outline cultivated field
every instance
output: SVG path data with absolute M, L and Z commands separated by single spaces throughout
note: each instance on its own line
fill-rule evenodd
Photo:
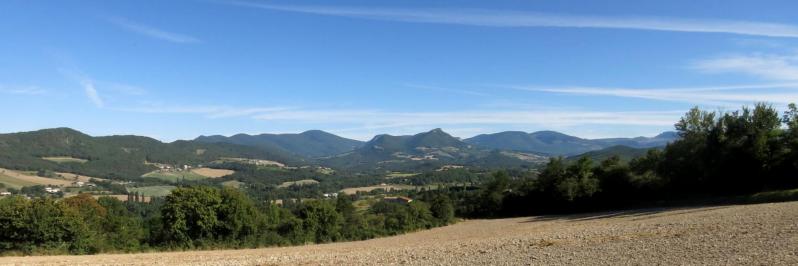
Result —
M 181 172 L 173 171 L 168 171 L 156 170 L 142 175 L 142 177 L 146 177 L 155 178 L 174 183 L 180 180 L 193 181 L 205 179 L 209 178 L 209 177 L 202 175 L 189 171 L 179 171 Z
M 300 186 L 305 185 L 309 185 L 318 184 L 319 182 L 315 180 L 311 179 L 303 179 L 303 180 L 284 182 L 282 183 L 277 187 L 282 188 L 286 188 L 291 186 L 294 185 Z
M 56 172 L 57 175 L 67 180 L 76 181 L 86 182 L 90 182 L 93 179 L 103 181 L 107 181 L 107 179 L 93 177 L 70 173 L 60 172 Z
M 0 258 L 0 264 L 16 265 L 23 264 L 80 265 L 121 264 L 152 265 L 176 264 L 193 265 L 384 265 L 398 264 L 419 265 L 613 265 L 623 264 L 642 265 L 660 264 L 673 265 L 696 264 L 723 265 L 798 265 L 798 202 L 768 204 L 671 209 L 650 209 L 565 216 L 551 216 L 488 220 L 472 220 L 445 227 L 398 236 L 365 241 L 291 247 L 242 250 L 207 251 L 81 256 L 17 257 Z
M 217 178 L 234 174 L 236 172 L 232 170 L 223 169 L 201 168 L 195 168 L 197 169 L 192 169 L 191 172 L 204 176 L 211 178 Z
M 26 174 L 11 170 L 0 168 L 0 183 L 8 184 L 13 187 L 18 188 L 24 186 L 42 185 L 59 186 L 64 186 L 71 185 L 73 181 L 58 179 L 42 177 Z
M 359 191 L 368 192 L 379 189 L 383 189 L 387 191 L 394 190 L 409 190 L 416 189 L 416 187 L 411 185 L 391 184 L 384 185 L 380 185 L 363 187 L 345 188 L 340 191 L 346 194 L 355 194 Z
M 150 186 L 148 187 L 128 188 L 129 193 L 130 192 L 138 192 L 142 195 L 150 197 L 162 197 L 166 196 L 170 194 L 172 190 L 176 188 L 175 186 Z
M 57 157 L 42 157 L 42 159 L 58 163 L 85 163 L 89 161 L 85 159 L 84 159 L 69 157 L 64 156 L 61 156 Z

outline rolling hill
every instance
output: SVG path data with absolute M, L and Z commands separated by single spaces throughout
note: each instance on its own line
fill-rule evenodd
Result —
M 49 170 L 74 173 L 92 176 L 114 178 L 134 178 L 153 170 L 154 166 L 145 164 L 145 162 L 154 162 L 172 164 L 196 164 L 208 162 L 224 157 L 260 158 L 285 162 L 297 162 L 297 158 L 279 151 L 273 151 L 226 143 L 204 143 L 189 141 L 177 141 L 170 143 L 163 143 L 152 138 L 137 136 L 115 136 L 93 137 L 69 128 L 54 128 L 28 132 L 0 134 L 0 167 L 12 169 L 31 170 Z M 73 162 L 61 163 L 45 159 L 45 157 L 63 157 L 81 159 L 79 163 Z
M 665 132 L 654 137 L 618 138 L 592 139 L 585 139 L 572 136 L 553 131 L 541 131 L 530 133 L 515 131 L 507 131 L 498 133 L 480 135 L 464 140 L 467 143 L 488 148 L 546 154 L 556 156 L 570 156 L 580 154 L 591 151 L 598 150 L 618 145 L 622 145 L 634 148 L 642 148 L 661 147 L 679 137 L 675 132 Z
M 622 145 L 613 146 L 599 150 L 591 151 L 578 155 L 570 156 L 565 159 L 569 161 L 574 161 L 579 159 L 583 157 L 587 157 L 591 159 L 595 162 L 600 162 L 608 159 L 613 156 L 618 156 L 622 162 L 628 162 L 635 158 L 643 156 L 651 149 L 657 149 L 655 148 L 635 148 Z
M 200 136 L 194 140 L 198 142 L 211 143 L 228 143 L 255 147 L 266 150 L 279 150 L 285 153 L 289 153 L 308 158 L 329 156 L 343 153 L 351 151 L 365 144 L 361 141 L 344 138 L 327 132 L 319 130 L 311 130 L 296 134 L 263 134 L 255 135 L 239 134 L 228 137 L 218 135 L 210 136 Z

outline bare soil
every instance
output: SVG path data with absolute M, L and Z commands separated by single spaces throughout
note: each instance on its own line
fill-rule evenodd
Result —
M 798 265 L 798 202 L 669 209 L 648 209 L 563 216 L 546 216 L 489 220 L 469 220 L 450 226 L 398 236 L 355 242 L 259 249 L 78 256 L 10 257 L 0 258 L 0 264 L 17 264 L 86 265 L 91 264 L 178 265 L 393 265 L 397 264 L 422 265 L 644 265 L 658 264 L 677 265 L 692 264 L 727 265 Z

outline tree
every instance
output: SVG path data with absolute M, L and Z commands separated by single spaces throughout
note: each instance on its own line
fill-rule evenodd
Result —
M 450 223 L 454 220 L 454 207 L 452 202 L 450 198 L 446 195 L 442 193 L 436 193 L 433 197 L 429 207 L 432 214 L 439 222 L 438 224 L 442 225 L 446 225 Z
M 219 223 L 217 212 L 222 202 L 221 196 L 218 190 L 210 187 L 199 186 L 197 187 L 184 187 L 173 190 L 170 195 L 166 196 L 164 205 L 161 210 L 161 212 L 164 234 L 166 240 L 175 245 L 189 246 L 190 247 L 201 243 L 197 240 L 211 240 L 214 236 L 215 230 Z
M 218 226 L 215 236 L 228 241 L 236 241 L 239 245 L 247 242 L 252 243 L 258 232 L 259 222 L 262 221 L 260 215 L 253 201 L 239 190 L 234 188 L 227 187 L 221 190 L 221 203 L 218 208 L 217 212 Z
M 335 206 L 328 201 L 322 200 L 315 200 L 302 203 L 297 212 L 297 218 L 303 219 L 303 230 L 306 235 L 306 240 L 312 242 L 323 243 L 335 241 L 340 238 L 340 230 L 343 219 L 341 215 L 336 211 Z

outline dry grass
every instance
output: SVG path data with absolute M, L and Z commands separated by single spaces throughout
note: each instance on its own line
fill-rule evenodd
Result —
M 191 172 L 204 176 L 212 178 L 217 178 L 226 176 L 231 175 L 235 173 L 235 171 L 231 170 L 223 169 L 201 168 L 195 168 L 197 169 L 192 169 Z

